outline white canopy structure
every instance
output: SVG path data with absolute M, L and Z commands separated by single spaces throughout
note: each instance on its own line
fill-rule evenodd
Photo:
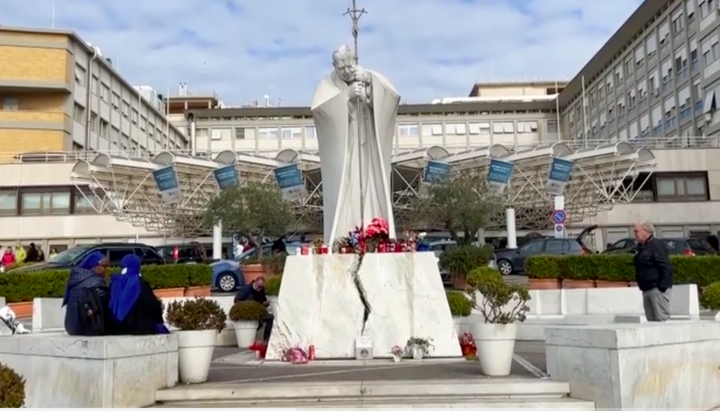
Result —
M 308 196 L 297 204 L 297 212 L 313 216 L 315 223 L 321 216 L 322 207 L 320 161 L 317 153 L 289 150 L 269 155 L 261 155 L 243 152 L 223 151 L 211 158 L 163 152 L 150 159 L 124 157 L 100 153 L 91 161 L 78 160 L 70 177 L 98 212 L 114 214 L 118 218 L 149 230 L 175 236 L 190 236 L 206 231 L 199 216 L 210 198 L 219 190 L 213 172 L 219 168 L 235 164 L 241 179 L 274 182 L 274 168 L 296 163 L 304 175 Z M 545 228 L 549 223 L 554 199 L 544 189 L 553 158 L 568 159 L 575 163 L 570 181 L 565 190 L 565 203 L 569 221 L 579 221 L 615 204 L 632 200 L 631 181 L 655 166 L 654 156 L 650 150 L 643 148 L 637 149 L 624 141 L 575 151 L 562 142 L 515 151 L 499 144 L 453 152 L 439 146 L 396 152 L 393 158 L 393 188 L 397 215 L 408 209 L 422 184 L 423 171 L 429 160 L 445 162 L 460 172 L 486 173 L 492 158 L 501 159 L 514 164 L 513 174 L 505 193 L 507 205 L 515 208 L 519 227 Z M 183 200 L 170 206 L 163 201 L 151 172 L 174 165 Z

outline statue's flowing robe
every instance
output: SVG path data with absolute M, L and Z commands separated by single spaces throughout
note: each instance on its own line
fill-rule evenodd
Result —
M 324 241 L 331 246 L 337 238 L 346 236 L 357 227 L 365 227 L 375 217 L 387 219 L 391 238 L 395 238 L 395 224 L 393 216 L 393 196 L 391 184 L 391 161 L 396 119 L 400 96 L 388 80 L 378 73 L 367 70 L 371 77 L 369 88 L 369 98 L 359 104 L 360 133 L 358 137 L 358 101 L 354 94 L 352 86 L 345 83 L 334 72 L 323 79 L 318 86 L 311 106 L 317 135 L 321 163 L 324 221 Z M 363 203 L 361 212 L 361 189 Z

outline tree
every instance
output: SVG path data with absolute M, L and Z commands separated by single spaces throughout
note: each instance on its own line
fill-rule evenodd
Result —
M 485 176 L 479 175 L 458 173 L 450 178 L 438 181 L 428 185 L 425 192 L 419 196 L 415 210 L 416 219 L 423 222 L 431 227 L 441 227 L 449 232 L 453 240 L 460 244 L 468 244 L 473 241 L 479 229 L 484 228 L 495 214 L 501 212 L 502 202 L 501 198 L 495 189 L 489 186 Z M 464 233 L 463 237 L 459 236 L 460 231 Z
M 291 206 L 283 197 L 278 187 L 272 184 L 256 182 L 247 182 L 237 187 L 225 189 L 212 199 L 207 208 L 204 218 L 207 225 L 214 225 L 222 221 L 223 231 L 240 233 L 245 236 L 254 244 L 259 245 L 262 238 L 266 236 L 279 236 L 285 234 L 287 228 L 293 221 L 294 217 Z M 259 258 L 262 254 L 262 247 L 258 247 Z

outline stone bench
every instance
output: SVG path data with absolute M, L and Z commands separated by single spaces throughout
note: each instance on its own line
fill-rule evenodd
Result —
M 178 366 L 177 337 L 172 335 L 147 336 L 76 337 L 64 335 L 30 334 L 0 338 L 0 362 L 10 367 L 26 379 L 26 408 L 133 408 L 149 406 L 155 403 L 156 390 L 176 385 L 178 380 Z
M 597 408 L 630 409 L 713 409 L 720 405 L 720 327 L 720 323 L 712 321 L 670 321 L 662 323 L 656 322 L 591 326 L 571 326 L 559 328 L 549 328 L 545 329 L 547 370 L 552 380 L 570 382 L 570 397 L 595 402 Z
M 64 323 L 65 309 L 62 305 L 62 299 L 58 298 L 35 298 L 33 304 L 32 333 L 64 333 Z M 227 326 L 223 332 L 218 335 L 216 343 L 217 346 L 235 346 L 237 342 L 232 323 L 229 320 Z M 228 313 L 233 304 L 234 296 L 217 296 L 213 297 L 203 297 L 210 298 L 218 302 L 225 312 Z M 166 310 L 170 303 L 177 301 L 182 301 L 195 297 L 170 297 L 161 299 Z

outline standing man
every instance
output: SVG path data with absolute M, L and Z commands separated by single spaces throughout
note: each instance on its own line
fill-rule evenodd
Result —
M 634 263 L 636 275 L 636 281 L 643 295 L 643 301 L 645 314 L 648 321 L 662 322 L 670 319 L 670 297 L 673 280 L 672 267 L 669 260 L 668 251 L 665 245 L 655 238 L 653 225 L 645 221 L 641 221 L 634 225 L 634 235 L 638 243 L 637 251 L 634 257 Z

